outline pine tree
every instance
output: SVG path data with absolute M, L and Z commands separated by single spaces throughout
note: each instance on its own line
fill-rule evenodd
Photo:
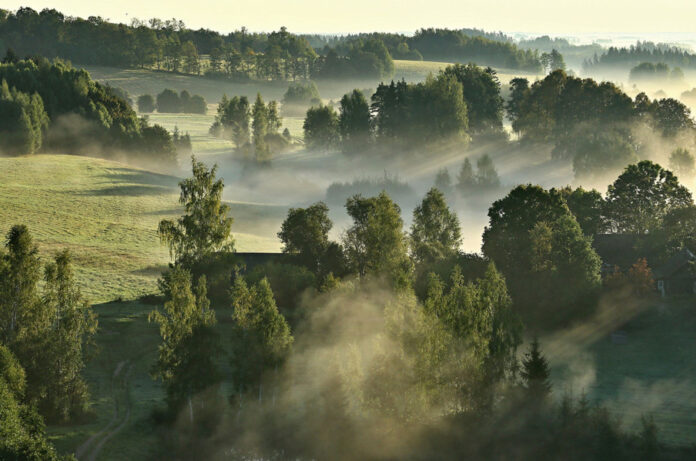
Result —
M 465 195 L 469 193 L 473 190 L 476 185 L 476 178 L 474 174 L 473 168 L 469 159 L 465 159 L 459 172 L 457 178 L 457 188 L 461 195 Z
M 546 359 L 541 352 L 538 340 L 535 338 L 532 343 L 522 362 L 523 367 L 521 373 L 526 390 L 527 389 L 529 397 L 534 401 L 544 401 L 551 393 L 550 373 L 548 363 Z
M 266 136 L 268 133 L 268 110 L 259 92 L 257 93 L 257 97 L 252 109 L 252 114 L 253 120 L 252 124 L 254 149 L 256 160 L 260 163 L 265 163 L 270 161 L 270 152 L 266 140 Z

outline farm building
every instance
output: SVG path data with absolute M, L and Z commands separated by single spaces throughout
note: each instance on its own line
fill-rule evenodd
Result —
M 657 289 L 663 297 L 670 296 L 696 294 L 696 272 L 695 268 L 696 260 L 696 256 L 689 250 L 684 248 L 669 259 L 666 263 L 654 271 L 654 278 L 657 284 Z

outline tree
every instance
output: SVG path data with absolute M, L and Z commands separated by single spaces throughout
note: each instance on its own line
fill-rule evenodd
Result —
M 669 163 L 669 167 L 679 176 L 683 179 L 692 177 L 696 169 L 696 164 L 693 156 L 687 149 L 681 148 L 677 148 L 670 154 Z
M 240 150 L 249 143 L 250 133 L 250 123 L 251 113 L 248 100 L 246 96 L 236 97 L 229 99 L 224 95 L 218 107 L 216 119 L 210 130 L 213 134 L 227 138 L 233 141 L 237 149 Z
M 652 272 L 647 262 L 646 258 L 639 258 L 631 267 L 628 272 L 628 280 L 632 287 L 635 294 L 641 296 L 647 296 L 654 292 L 655 283 Z
M 629 165 L 613 184 L 608 187 L 604 210 L 604 214 L 611 230 L 616 233 L 624 233 L 642 235 L 656 231 L 661 225 L 666 214 L 677 208 L 693 205 L 691 193 L 683 186 L 679 182 L 677 178 L 671 171 L 663 169 L 660 165 L 646 160 L 633 165 Z
M 142 113 L 150 113 L 154 112 L 155 108 L 156 108 L 154 99 L 150 94 L 145 94 L 138 97 L 137 101 L 138 111 Z
M 33 154 L 43 146 L 43 135 L 48 126 L 49 119 L 44 109 L 42 98 L 37 94 L 30 95 L 19 91 L 14 88 L 10 89 L 6 80 L 1 80 L 0 89 L 0 153 L 15 155 Z
M 510 95 L 508 100 L 505 105 L 505 109 L 508 117 L 512 122 L 514 131 L 518 132 L 519 131 L 516 127 L 516 122 L 522 113 L 524 100 L 526 99 L 529 93 L 529 81 L 525 78 L 515 78 L 510 81 Z
M 174 259 L 176 264 L 182 264 L 189 267 L 218 252 L 233 252 L 234 244 L 230 232 L 233 219 L 227 216 L 229 212 L 229 206 L 222 203 L 222 195 L 224 184 L 222 179 L 216 179 L 217 165 L 209 170 L 203 163 L 198 161 L 192 155 L 192 177 L 182 180 L 179 184 L 181 191 L 179 201 L 184 207 L 186 214 L 176 220 L 162 220 L 159 225 L 158 232 L 161 240 L 169 246 L 170 254 Z
M 243 278 L 237 273 L 231 292 L 232 303 L 234 311 L 232 316 L 237 332 L 235 339 L 231 361 L 234 375 L 234 388 L 239 390 L 240 397 L 246 391 L 258 385 L 258 399 L 262 401 L 262 377 L 264 372 L 270 369 L 275 369 L 282 364 L 289 352 L 293 342 L 293 338 L 286 320 L 278 311 L 270 285 L 265 278 L 255 285 L 249 287 Z
M 571 212 L 575 217 L 583 232 L 587 236 L 595 236 L 605 232 L 606 226 L 602 215 L 604 200 L 599 192 L 594 189 L 588 191 L 580 187 L 573 189 L 568 186 L 557 191 L 565 200 L 567 205 Z
M 361 276 L 371 276 L 384 277 L 398 287 L 408 286 L 411 272 L 411 263 L 406 252 L 407 248 L 399 206 L 393 202 L 383 190 L 377 197 L 364 198 L 359 195 L 349 198 L 346 203 L 346 208 L 349 215 L 353 220 L 353 224 L 346 232 L 344 238 L 344 246 L 349 265 L 354 272 Z
M 332 107 L 321 105 L 317 107 L 308 108 L 303 125 L 305 143 L 309 149 L 323 150 L 329 150 L 338 145 L 339 137 L 339 123 L 338 116 Z
M 547 73 L 552 71 L 559 70 L 566 71 L 566 66 L 563 57 L 556 49 L 552 49 L 552 51 L 548 53 L 542 53 L 540 60 L 545 69 Z
M 472 192 L 476 185 L 476 178 L 470 161 L 467 157 L 463 163 L 457 176 L 457 188 L 462 196 Z
M 535 337 L 531 344 L 522 361 L 522 369 L 520 374 L 529 397 L 533 403 L 540 403 L 546 400 L 551 394 L 550 371 L 548 363 L 546 359 L 541 351 L 538 339 Z
M 319 272 L 322 260 L 329 246 L 328 233 L 333 225 L 328 216 L 328 208 L 324 202 L 318 202 L 306 208 L 291 208 L 286 219 L 282 224 L 278 236 L 283 244 L 283 252 L 294 255 L 300 263 L 315 273 Z
M 560 194 L 555 191 L 547 191 L 538 186 L 517 186 L 504 198 L 495 202 L 488 211 L 490 222 L 484 231 L 482 248 L 485 255 L 493 261 L 506 277 L 511 294 L 516 306 L 524 316 L 524 320 L 532 322 L 540 328 L 561 324 L 575 317 L 586 315 L 593 306 L 600 281 L 600 270 L 601 262 L 591 245 L 591 237 L 586 237 Z
M 178 113 L 182 110 L 180 97 L 174 90 L 166 89 L 159 93 L 156 98 L 157 102 L 157 108 L 158 112 L 163 113 Z
M 500 187 L 500 180 L 492 160 L 488 154 L 485 154 L 477 160 L 477 176 L 476 174 L 477 185 L 485 189 L 494 189 Z
M 46 346 L 43 352 L 37 350 L 37 355 L 41 357 L 44 365 L 29 376 L 33 381 L 45 383 L 41 390 L 42 398 L 38 409 L 52 421 L 68 421 L 74 416 L 86 413 L 89 396 L 87 383 L 82 379 L 81 373 L 85 365 L 86 348 L 92 344 L 98 325 L 96 316 L 76 285 L 73 274 L 70 251 L 64 250 L 56 255 L 54 262 L 45 267 L 45 287 L 42 301 L 49 316 L 50 331 L 43 337 L 42 344 Z
M 257 162 L 264 163 L 270 161 L 270 151 L 266 142 L 266 136 L 268 132 L 268 110 L 259 92 L 257 94 L 256 100 L 252 108 L 252 112 L 253 122 L 252 121 L 253 137 L 254 151 Z
M 155 377 L 162 380 L 166 390 L 168 407 L 173 414 L 187 402 L 190 421 L 194 422 L 194 397 L 213 387 L 219 382 L 220 376 L 216 363 L 216 359 L 220 350 L 217 335 L 213 328 L 216 322 L 214 311 L 210 309 L 206 291 L 206 282 L 204 276 L 199 279 L 194 293 L 192 289 L 191 273 L 180 267 L 174 267 L 171 272 L 169 282 L 169 300 L 165 302 L 163 310 L 152 311 L 149 316 L 149 320 L 158 323 L 162 340 L 159 350 L 157 363 L 154 373 Z
M 363 93 L 359 89 L 343 96 L 340 102 L 339 128 L 342 142 L 342 148 L 345 153 L 358 153 L 367 149 L 371 140 L 371 117 L 369 104 Z
M 422 264 L 429 265 L 436 261 L 453 256 L 458 252 L 461 241 L 461 231 L 458 219 L 455 213 L 448 208 L 444 194 L 436 188 L 431 188 L 422 201 L 414 210 L 409 242 L 412 256 L 417 266 Z
M 435 180 L 435 187 L 445 194 L 448 195 L 452 192 L 452 181 L 447 168 L 443 167 L 437 172 Z

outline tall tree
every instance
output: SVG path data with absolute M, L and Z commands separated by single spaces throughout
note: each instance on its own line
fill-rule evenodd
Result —
M 551 393 L 550 372 L 548 362 L 541 351 L 538 339 L 535 337 L 531 344 L 522 361 L 522 367 L 520 374 L 530 399 L 535 403 L 539 403 L 547 399 Z
M 353 271 L 362 276 L 373 275 L 379 277 L 385 277 L 396 286 L 402 287 L 409 284 L 411 271 L 411 263 L 406 251 L 407 247 L 399 206 L 383 191 L 376 197 L 364 198 L 359 195 L 349 198 L 346 203 L 346 210 L 353 220 L 353 224 L 346 232 L 344 238 L 344 245 L 349 263 Z
M 308 108 L 303 125 L 305 143 L 309 149 L 329 150 L 337 146 L 339 141 L 339 121 L 338 116 L 331 106 L 320 105 L 317 107 Z
M 299 262 L 314 272 L 319 271 L 322 260 L 329 247 L 328 233 L 333 225 L 328 216 L 328 208 L 324 202 L 318 202 L 306 208 L 291 208 L 285 220 L 282 224 L 278 236 L 283 244 L 283 253 L 295 255 Z
M 661 225 L 666 214 L 677 208 L 693 205 L 692 196 L 688 189 L 681 185 L 676 177 L 671 171 L 663 169 L 660 165 L 646 160 L 633 165 L 629 165 L 613 184 L 608 187 L 604 210 L 604 214 L 611 231 L 618 233 L 625 233 L 643 235 L 656 231 Z
M 270 161 L 270 151 L 266 140 L 266 136 L 268 133 L 268 110 L 259 92 L 257 96 L 254 104 L 252 108 L 252 114 L 253 120 L 252 124 L 254 149 L 256 161 L 260 163 L 265 163 Z
M 175 267 L 171 272 L 169 298 L 162 309 L 151 312 L 149 320 L 158 323 L 162 340 L 159 350 L 154 376 L 162 380 L 166 390 L 169 409 L 174 413 L 180 410 L 187 403 L 190 421 L 194 422 L 194 398 L 213 387 L 219 382 L 220 376 L 216 360 L 220 350 L 217 335 L 213 328 L 216 322 L 214 311 L 210 309 L 206 291 L 206 282 L 204 276 L 199 279 L 194 293 L 190 272 L 180 267 Z
M 359 90 L 353 90 L 352 92 L 343 96 L 340 102 L 340 108 L 339 125 L 342 142 L 342 148 L 345 153 L 359 153 L 368 148 L 371 140 L 371 117 L 369 104 L 363 93 Z
M 192 155 L 192 177 L 182 180 L 179 184 L 181 190 L 179 201 L 184 207 L 186 213 L 176 220 L 162 220 L 159 225 L 158 232 L 161 240 L 169 246 L 170 252 L 175 262 L 190 266 L 217 252 L 230 252 L 234 250 L 234 243 L 230 232 L 233 219 L 228 217 L 229 206 L 222 203 L 222 196 L 224 184 L 222 179 L 216 179 L 217 164 L 210 169 L 203 163 L 198 161 Z
M 458 252 L 461 241 L 461 232 L 459 222 L 455 213 L 448 207 L 443 193 L 435 188 L 431 188 L 420 204 L 416 207 L 413 213 L 413 222 L 411 228 L 409 241 L 413 258 L 417 264 L 431 264 L 438 260 L 450 257 Z

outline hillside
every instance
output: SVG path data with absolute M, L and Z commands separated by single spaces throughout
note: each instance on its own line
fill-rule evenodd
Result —
M 156 290 L 156 279 L 169 260 L 166 248 L 160 244 L 156 231 L 159 219 L 179 215 L 177 177 L 159 174 L 106 160 L 66 155 L 41 155 L 21 158 L 0 158 L 0 230 L 4 235 L 13 224 L 26 224 L 39 245 L 42 256 L 46 259 L 62 248 L 69 248 L 74 256 L 78 281 L 91 302 L 98 303 L 120 298 L 127 299 Z M 238 250 L 243 251 L 274 251 L 279 247 L 275 237 L 276 228 L 265 226 L 251 234 L 251 230 L 269 216 L 279 223 L 285 211 L 279 208 L 240 203 L 229 203 L 236 222 L 233 228 Z

